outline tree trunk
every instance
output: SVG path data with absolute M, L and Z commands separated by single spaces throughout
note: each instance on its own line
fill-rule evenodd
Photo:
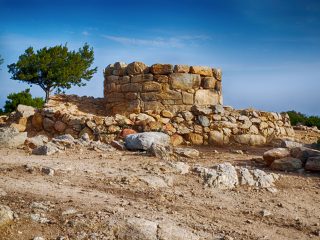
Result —
M 48 103 L 50 95 L 50 89 L 46 89 L 45 92 L 46 96 L 45 97 L 45 103 Z

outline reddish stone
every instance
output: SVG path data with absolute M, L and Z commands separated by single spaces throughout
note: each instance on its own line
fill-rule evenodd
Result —
M 123 139 L 128 135 L 137 133 L 135 130 L 131 129 L 123 129 L 119 135 L 119 138 L 123 138 Z

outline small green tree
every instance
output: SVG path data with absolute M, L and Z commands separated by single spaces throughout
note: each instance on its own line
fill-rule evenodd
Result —
M 97 70 L 96 67 L 89 70 L 94 60 L 94 53 L 92 47 L 91 49 L 87 43 L 77 51 L 69 51 L 66 45 L 64 46 L 60 45 L 48 48 L 46 47 L 35 52 L 32 46 L 25 50 L 25 53 L 20 56 L 18 62 L 8 65 L 9 71 L 12 75 L 11 79 L 23 81 L 29 84 L 34 84 L 40 86 L 45 92 L 45 101 L 47 102 L 52 91 L 55 90 L 59 92 L 63 89 L 70 89 L 72 85 L 83 86 L 87 85 L 81 80 L 85 80 L 89 81 Z
M 43 98 L 38 98 L 40 97 L 33 98 L 30 92 L 30 88 L 25 90 L 18 93 L 12 93 L 7 96 L 7 98 L 6 102 L 4 106 L 4 113 L 9 113 L 15 111 L 18 105 L 21 104 L 34 107 L 39 109 L 43 107 L 44 103 L 44 102 Z

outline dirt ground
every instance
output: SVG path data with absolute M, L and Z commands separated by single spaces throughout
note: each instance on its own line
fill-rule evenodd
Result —
M 122 151 L 99 152 L 83 148 L 70 150 L 51 156 L 34 156 L 21 149 L 0 149 L 0 204 L 7 205 L 16 213 L 14 223 L 0 230 L 0 239 L 12 240 L 17 239 L 25 240 L 40 236 L 46 239 L 117 239 L 116 229 L 117 221 L 132 217 L 153 221 L 168 220 L 204 239 L 316 239 L 320 239 L 320 174 L 307 172 L 291 173 L 280 172 L 281 177 L 276 184 L 277 192 L 273 193 L 263 189 L 239 187 L 234 190 L 219 190 L 204 186 L 202 178 L 191 171 L 183 175 L 173 170 L 166 162 L 142 153 Z M 220 148 L 212 147 L 196 147 L 202 154 L 200 158 L 183 160 L 192 168 L 196 164 L 209 167 L 224 162 L 229 162 L 235 165 L 261 169 L 270 172 L 261 159 L 263 152 L 273 147 L 253 147 L 233 146 Z M 41 172 L 41 167 L 49 167 L 55 170 L 53 177 Z M 231 153 L 230 149 L 243 150 L 244 154 Z M 44 219 L 34 221 L 31 216 L 37 214 Z M 267 212 L 269 216 L 263 216 L 262 211 Z M 160 177 L 163 181 L 157 182 Z

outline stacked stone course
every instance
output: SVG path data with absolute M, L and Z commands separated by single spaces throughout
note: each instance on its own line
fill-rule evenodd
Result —
M 286 114 L 258 111 L 252 109 L 240 110 L 236 110 L 230 107 L 218 105 L 202 107 L 194 105 L 190 110 L 185 110 L 174 113 L 165 109 L 159 112 L 157 109 L 147 111 L 143 113 L 132 113 L 127 116 L 116 114 L 112 116 L 105 116 L 83 112 L 79 111 L 76 106 L 82 106 L 85 102 L 88 107 L 98 105 L 102 103 L 100 99 L 89 98 L 73 96 L 54 96 L 49 102 L 46 108 L 32 117 L 32 124 L 39 132 L 42 128 L 45 132 L 55 135 L 60 135 L 64 133 L 70 134 L 75 137 L 80 137 L 83 133 L 88 133 L 91 138 L 105 142 L 109 142 L 119 137 L 124 129 L 132 129 L 138 132 L 153 131 L 160 131 L 166 133 L 171 136 L 172 143 L 176 145 L 189 143 L 197 145 L 203 144 L 222 145 L 230 143 L 236 143 L 248 145 L 263 145 L 271 141 L 275 138 L 282 137 L 294 136 L 294 131 L 290 124 L 289 116 Z
M 151 110 L 158 110 L 159 112 L 164 109 L 168 110 L 174 113 L 185 110 L 190 110 L 193 105 L 204 106 L 222 104 L 222 86 L 221 82 L 222 78 L 221 70 L 219 69 L 201 66 L 176 65 L 166 64 L 155 64 L 149 67 L 141 62 L 135 62 L 128 64 L 117 62 L 115 64 L 111 64 L 104 70 L 104 95 L 106 102 L 106 110 L 110 115 L 119 114 L 128 115 L 132 113 L 139 113 Z

